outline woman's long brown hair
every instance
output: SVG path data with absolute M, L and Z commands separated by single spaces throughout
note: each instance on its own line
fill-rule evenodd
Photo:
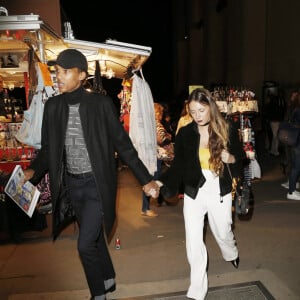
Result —
M 223 163 L 221 159 L 221 154 L 222 150 L 227 149 L 228 139 L 228 125 L 226 121 L 222 115 L 213 97 L 209 91 L 203 88 L 198 88 L 190 93 L 188 100 L 188 104 L 192 101 L 194 101 L 210 107 L 210 121 L 208 129 L 209 135 L 209 148 L 210 154 L 209 163 L 214 172 L 219 175 L 223 174 L 224 167 Z

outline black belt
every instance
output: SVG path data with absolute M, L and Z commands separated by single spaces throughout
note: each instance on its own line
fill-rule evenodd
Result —
M 93 172 L 88 172 L 77 174 L 67 172 L 67 175 L 73 178 L 80 179 L 88 178 L 92 176 L 93 176 Z

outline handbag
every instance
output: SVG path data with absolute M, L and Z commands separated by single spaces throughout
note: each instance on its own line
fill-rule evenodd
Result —
M 242 183 L 241 178 L 238 178 L 232 177 L 232 174 L 230 168 L 228 164 L 226 164 L 229 173 L 232 180 L 232 193 L 231 191 L 235 213 L 238 215 L 247 215 L 250 209 L 250 203 L 252 200 L 252 193 L 249 186 L 248 186 L 247 182 L 243 181 Z
M 237 188 L 236 188 L 234 200 L 235 213 L 238 215 L 247 215 L 249 211 L 251 198 L 251 192 L 249 187 L 247 183 L 245 182 L 238 184 Z
M 282 121 L 281 123 L 280 121 L 279 128 L 277 133 L 277 137 L 280 142 L 285 145 L 290 146 L 294 146 L 298 143 L 299 139 L 300 128 L 292 124 L 291 122 L 287 121 Z
M 157 157 L 159 160 L 166 161 L 172 161 L 174 158 L 174 147 L 173 143 L 170 143 L 163 146 L 157 146 Z

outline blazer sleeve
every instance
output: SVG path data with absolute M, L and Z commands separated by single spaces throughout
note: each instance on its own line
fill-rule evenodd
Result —
M 148 171 L 146 167 L 139 157 L 137 152 L 129 136 L 122 125 L 118 118 L 115 106 L 114 105 L 110 98 L 104 103 L 103 103 L 105 111 L 105 116 L 107 119 L 107 124 L 110 124 L 109 128 L 110 134 L 109 138 L 113 140 L 112 141 L 116 150 L 120 156 L 121 160 L 129 167 L 141 185 L 144 185 L 150 182 L 154 178 Z
M 48 120 L 47 109 L 48 105 L 47 101 L 45 104 L 43 118 L 41 132 L 41 149 L 37 151 L 37 155 L 31 162 L 29 168 L 32 168 L 35 172 L 35 173 L 33 177 L 30 181 L 36 185 L 47 172 L 49 168 L 48 161 L 48 125 Z
M 183 162 L 184 152 L 184 136 L 180 129 L 175 138 L 174 149 L 175 156 L 169 168 L 159 176 L 158 180 L 164 184 L 161 190 L 162 195 L 166 198 L 172 197 L 177 194 L 180 186 L 183 181 L 182 177 L 184 168 Z
M 231 165 L 231 169 L 234 177 L 242 177 L 243 175 L 243 168 L 247 160 L 246 154 L 243 148 L 243 144 L 241 138 L 238 127 L 235 123 L 231 122 L 229 122 L 229 151 L 235 158 L 235 163 Z

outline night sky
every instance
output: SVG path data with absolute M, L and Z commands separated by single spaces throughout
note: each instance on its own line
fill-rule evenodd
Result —
M 159 102 L 168 101 L 172 94 L 172 69 L 171 46 L 172 38 L 171 34 L 172 22 L 171 16 L 172 6 L 172 0 L 154 1 L 156 0 L 144 2 L 140 0 L 120 1 L 93 1 L 85 1 L 61 0 L 61 8 L 62 24 L 66 21 L 70 22 L 72 27 L 75 39 L 103 43 L 107 39 L 114 39 L 121 42 L 130 43 L 152 47 L 152 52 L 149 58 L 143 66 L 143 73 L 145 80 L 149 83 L 154 99 Z M 121 84 L 115 80 L 108 81 L 103 79 L 104 88 L 114 96 Z

